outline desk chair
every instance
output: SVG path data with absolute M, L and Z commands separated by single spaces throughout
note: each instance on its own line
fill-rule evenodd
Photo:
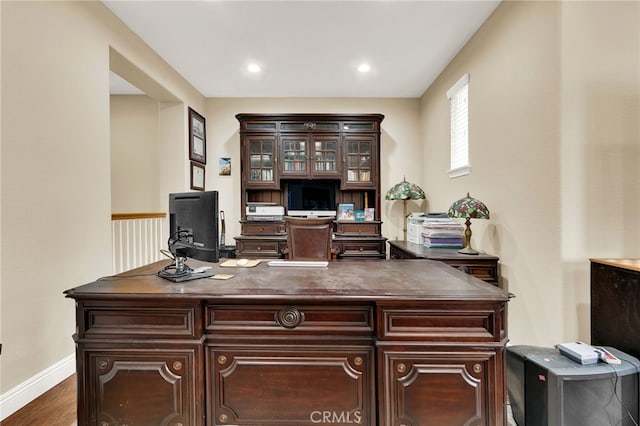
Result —
M 298 218 L 285 216 L 285 227 L 287 235 L 287 246 L 283 251 L 286 259 L 293 260 L 333 260 L 337 254 L 338 250 L 332 248 L 333 222 L 335 218 Z

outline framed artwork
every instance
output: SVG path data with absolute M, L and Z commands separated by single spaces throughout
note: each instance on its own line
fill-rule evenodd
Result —
M 231 174 L 231 158 L 229 157 L 220 157 L 219 160 L 219 175 L 222 176 L 230 176 Z
M 354 204 L 352 203 L 342 203 L 338 205 L 337 216 L 337 220 L 354 220 Z
M 191 161 L 196 161 L 203 164 L 206 164 L 206 139 L 205 118 L 189 107 L 188 109 L 189 131 L 189 157 Z
M 365 221 L 373 221 L 375 217 L 375 208 L 366 208 L 364 209 L 365 217 Z
M 204 191 L 205 187 L 205 166 L 196 162 L 191 162 L 191 189 Z

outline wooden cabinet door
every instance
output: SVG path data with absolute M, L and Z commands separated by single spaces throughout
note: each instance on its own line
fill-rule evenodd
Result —
M 244 160 L 242 163 L 243 169 L 243 179 L 246 188 L 263 189 L 279 189 L 279 179 L 277 165 L 277 150 L 276 137 L 273 135 L 247 135 L 243 137 L 242 144 Z
M 370 188 L 375 189 L 378 181 L 378 170 L 377 147 L 376 137 L 372 135 L 362 135 L 350 134 L 345 136 L 343 141 L 344 159 L 343 165 L 344 171 L 342 181 L 341 189 L 355 189 Z
M 309 145 L 309 154 L 311 161 L 311 176 L 317 178 L 325 177 L 339 179 L 341 175 L 340 146 L 340 138 L 339 134 L 317 134 L 312 136 Z
M 495 424 L 492 417 L 501 415 L 493 412 L 488 396 L 493 394 L 489 388 L 491 379 L 496 368 L 495 355 L 490 352 L 458 352 L 452 351 L 444 353 L 435 352 L 391 351 L 380 350 L 379 359 L 381 363 L 382 381 L 379 388 L 380 392 L 381 424 L 392 426 L 412 426 L 427 425 L 450 426 L 492 426 L 503 424 L 503 420 Z
M 116 348 L 108 344 L 105 348 L 84 350 L 85 374 L 84 382 L 79 380 L 79 395 L 87 400 L 80 404 L 84 411 L 78 413 L 79 424 L 106 426 L 126 425 L 149 426 L 183 426 L 204 424 L 203 398 L 199 390 L 203 387 L 202 348 L 170 350 L 165 346 L 161 351 L 150 348 L 142 349 Z
M 308 151 L 309 149 L 309 137 L 306 135 L 282 135 L 279 140 L 280 148 L 280 162 L 282 166 L 280 173 L 283 178 L 292 177 L 305 178 L 310 176 L 310 164 Z
M 340 145 L 340 136 L 336 134 L 291 134 L 281 135 L 279 141 L 280 163 L 282 167 L 279 174 L 284 178 L 333 178 L 337 179 L 341 178 Z
M 331 350 L 323 346 L 308 347 L 292 345 L 282 345 L 272 346 L 266 345 L 262 347 L 210 347 L 208 358 L 209 383 L 214 389 L 208 389 L 207 414 L 211 425 L 251 425 L 272 426 L 293 425 L 300 426 L 322 424 L 343 425 L 376 425 L 375 410 L 375 381 L 373 371 L 373 347 L 364 347 L 331 345 Z

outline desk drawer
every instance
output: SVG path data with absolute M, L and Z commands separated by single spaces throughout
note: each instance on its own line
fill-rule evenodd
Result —
M 497 262 L 486 261 L 486 262 L 479 261 L 473 262 L 464 262 L 453 260 L 441 260 L 445 263 L 479 279 L 492 283 L 496 283 L 498 279 L 497 266 Z
M 242 223 L 242 235 L 284 235 L 286 231 L 285 232 L 285 227 L 284 222 L 259 222 L 261 221 L 251 222 L 250 221 Z
M 160 302 L 144 303 L 120 302 L 116 305 L 112 305 L 108 302 L 103 303 L 93 302 L 84 302 L 78 304 L 78 309 L 84 318 L 78 331 L 79 337 L 112 339 L 122 337 L 141 339 L 166 338 L 195 338 L 201 336 L 202 322 L 199 312 L 199 305 L 164 304 Z
M 431 342 L 489 342 L 501 340 L 500 320 L 496 318 L 495 311 L 488 308 L 457 308 L 449 306 L 448 308 L 401 309 L 378 307 L 382 326 L 378 331 L 378 339 L 383 340 L 427 340 Z
M 386 258 L 385 241 L 377 242 L 362 240 L 358 240 L 356 241 L 342 241 L 339 243 L 340 253 L 340 258 L 358 257 Z M 334 245 L 338 240 L 334 239 Z
M 206 331 L 218 334 L 279 334 L 287 333 L 325 335 L 346 335 L 373 336 L 374 329 L 373 306 L 336 306 L 330 307 L 306 305 L 241 305 L 236 306 L 222 305 L 209 305 L 206 309 Z
M 266 240 L 236 239 L 236 257 L 254 257 L 277 258 L 281 257 L 281 252 L 282 248 L 280 242 L 275 240 Z M 282 245 L 287 245 L 283 241 Z
M 362 235 L 379 236 L 381 233 L 381 224 L 378 222 L 337 222 L 337 234 L 348 236 L 358 236 Z

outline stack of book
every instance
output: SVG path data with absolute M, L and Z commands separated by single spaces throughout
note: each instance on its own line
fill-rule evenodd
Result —
M 430 248 L 460 248 L 464 247 L 464 231 L 465 229 L 463 225 L 449 218 L 428 218 L 424 220 L 422 234 L 424 241 L 424 246 Z

